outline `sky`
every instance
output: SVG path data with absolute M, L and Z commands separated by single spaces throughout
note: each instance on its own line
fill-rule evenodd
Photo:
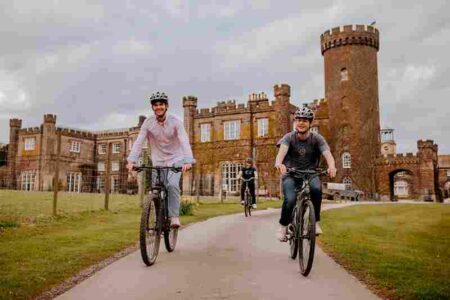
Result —
M 333 1 L 316 0 L 312 1 L 286 0 L 187 1 L 177 0 L 153 1 L 102 1 L 14 0 L 0 2 L 0 143 L 7 143 L 9 139 L 9 118 L 23 119 L 23 127 L 40 126 L 45 113 L 57 114 L 57 126 L 94 130 L 131 127 L 137 125 L 138 115 L 150 115 L 148 99 L 154 91 L 165 91 L 170 99 L 170 112 L 183 118 L 182 96 L 193 95 L 198 97 L 198 108 L 214 107 L 218 101 L 234 99 L 239 103 L 247 103 L 249 93 L 265 92 L 273 100 L 273 86 L 279 82 L 291 85 L 291 102 L 297 105 L 324 97 L 323 57 L 320 52 L 320 34 L 333 27 L 350 24 L 369 24 L 375 21 L 380 33 L 380 49 L 378 57 L 379 96 L 381 126 L 393 128 L 398 152 L 417 152 L 417 139 L 433 139 L 439 146 L 439 154 L 450 154 L 450 58 L 448 54 L 450 43 L 450 1 L 443 0 L 417 1 L 363 1 L 359 0 Z

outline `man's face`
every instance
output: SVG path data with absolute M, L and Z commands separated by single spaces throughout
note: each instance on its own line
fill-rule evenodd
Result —
M 152 105 L 152 109 L 157 117 L 163 117 L 167 111 L 168 107 L 166 103 L 162 101 L 158 101 L 153 104 Z
M 298 132 L 304 134 L 302 133 L 306 133 L 310 128 L 310 122 L 308 119 L 304 118 L 298 118 L 300 119 L 295 119 L 295 127 Z

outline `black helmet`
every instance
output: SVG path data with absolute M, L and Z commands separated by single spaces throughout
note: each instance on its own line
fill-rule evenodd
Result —
M 152 94 L 150 98 L 150 102 L 152 105 L 156 102 L 160 101 L 161 102 L 166 102 L 164 103 L 168 104 L 168 98 L 166 94 L 162 92 L 157 92 L 153 94 Z
M 253 159 L 249 157 L 249 158 L 246 159 L 246 163 L 253 163 Z
M 295 119 L 305 118 L 311 121 L 312 122 L 314 118 L 314 114 L 313 110 L 308 107 L 309 106 L 304 105 L 303 107 L 297 109 L 297 110 L 294 115 Z

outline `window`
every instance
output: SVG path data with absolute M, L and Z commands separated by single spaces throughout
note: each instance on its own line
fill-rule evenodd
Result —
M 104 172 L 105 170 L 105 163 L 103 162 L 98 162 L 98 166 L 97 170 L 100 172 Z
M 211 140 L 211 124 L 207 123 L 205 124 L 201 124 L 200 128 L 201 130 L 201 142 L 210 142 Z
M 114 171 L 119 171 L 120 169 L 120 162 L 118 161 L 113 161 L 111 166 L 111 170 Z
M 351 156 L 349 152 L 344 152 L 342 155 L 342 167 L 345 168 L 351 168 Z
M 128 141 L 128 151 L 131 151 L 133 144 L 133 140 L 131 137 Z
M 257 120 L 258 132 L 258 137 L 264 137 L 268 136 L 269 131 L 268 130 L 268 118 L 262 118 Z
M 449 177 L 450 179 L 450 170 L 447 170 L 447 177 Z
M 71 141 L 70 150 L 70 152 L 80 153 L 81 143 L 80 141 Z
M 348 81 L 348 72 L 346 68 L 342 68 L 341 71 L 341 81 Z
M 21 190 L 30 191 L 34 190 L 35 188 L 36 171 L 25 171 L 21 173 Z
M 235 140 L 240 138 L 240 120 L 237 120 L 233 121 L 228 121 L 224 122 L 224 139 L 227 140 Z
M 319 130 L 318 126 L 315 126 L 311 127 L 310 131 L 313 133 L 318 134 L 319 132 Z
M 120 186 L 119 178 L 115 176 L 112 176 L 111 179 L 111 193 L 115 193 L 119 192 Z
M 97 191 L 100 192 L 104 192 L 104 178 L 99 176 L 98 178 L 97 176 Z
M 98 153 L 101 154 L 106 154 L 106 146 L 108 146 L 104 143 L 100 144 L 98 146 Z
M 120 143 L 114 143 L 112 149 L 112 153 L 120 153 L 121 145 Z
M 81 189 L 81 173 L 77 172 L 68 172 L 67 175 L 67 182 L 66 191 L 71 192 L 75 192 L 79 193 Z
M 241 169 L 241 165 L 234 163 L 227 162 L 222 164 L 222 188 L 224 191 L 231 192 L 237 192 L 238 190 L 238 175 Z
M 346 177 L 343 179 L 343 183 L 345 184 L 347 190 L 351 190 L 352 188 L 352 179 L 350 177 Z
M 35 144 L 36 140 L 33 136 L 33 138 L 25 138 L 24 143 L 24 150 L 27 151 L 34 150 L 35 148 Z

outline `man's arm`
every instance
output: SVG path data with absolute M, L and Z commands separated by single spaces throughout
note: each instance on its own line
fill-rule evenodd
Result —
M 276 158 L 275 166 L 279 171 L 282 174 L 280 175 L 284 175 L 287 172 L 286 167 L 283 163 L 283 161 L 288 151 L 289 147 L 289 146 L 285 144 L 281 144 L 277 155 Z
M 183 172 L 188 170 L 192 168 L 192 164 L 194 161 L 192 150 L 189 141 L 186 131 L 183 125 L 180 120 L 177 126 L 177 134 L 183 154 L 183 159 L 184 163 L 183 168 Z
M 327 163 L 328 169 L 327 168 L 328 174 L 331 178 L 334 178 L 336 175 L 335 161 L 334 158 L 329 150 L 325 150 L 327 151 L 322 152 L 323 157 L 324 156 Z
M 133 144 L 131 151 L 128 157 L 127 156 L 128 165 L 127 163 L 127 168 L 130 172 L 132 168 L 137 161 L 142 151 L 143 144 L 147 136 L 147 128 L 146 123 L 145 121 L 141 128 L 137 138 Z

